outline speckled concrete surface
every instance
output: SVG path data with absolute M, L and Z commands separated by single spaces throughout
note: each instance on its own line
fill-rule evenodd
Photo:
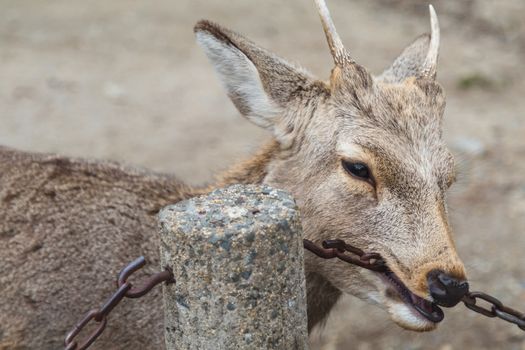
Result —
M 295 202 L 287 193 L 267 186 L 247 186 L 236 185 L 165 208 L 160 214 L 162 265 L 171 267 L 177 282 L 165 287 L 166 329 L 167 349 L 219 350 L 224 349 L 307 349 L 306 305 L 303 259 L 302 232 Z

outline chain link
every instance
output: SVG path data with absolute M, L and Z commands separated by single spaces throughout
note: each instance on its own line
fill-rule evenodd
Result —
M 117 290 L 103 305 L 100 309 L 92 309 L 78 322 L 66 336 L 65 341 L 65 350 L 86 350 L 103 332 L 107 324 L 107 316 L 123 298 L 141 298 L 157 285 L 164 282 L 169 283 L 176 283 L 171 271 L 167 270 L 152 275 L 139 287 L 134 287 L 127 279 L 146 264 L 144 257 L 139 257 L 124 268 L 119 274 L 117 280 Z M 322 248 L 309 240 L 303 239 L 304 248 L 318 256 L 325 259 L 337 258 L 348 263 L 356 265 L 366 269 L 378 272 L 386 272 L 391 271 L 378 253 L 366 253 L 360 249 L 346 243 L 340 239 L 322 241 Z M 467 292 L 462 300 L 466 307 L 478 313 L 491 318 L 498 318 L 518 326 L 521 330 L 525 330 L 525 314 L 506 306 L 497 298 L 482 292 Z M 75 339 L 82 330 L 92 321 L 99 324 L 86 339 L 79 344 Z M 477 300 L 482 300 L 491 306 L 487 307 L 477 304 Z M 354 254 L 357 258 L 347 254 L 347 252 Z
M 93 343 L 103 332 L 107 323 L 107 317 L 114 307 L 124 298 L 138 298 L 146 294 L 157 285 L 163 282 L 170 283 L 175 282 L 172 272 L 167 270 L 158 273 L 151 276 L 143 283 L 141 287 L 134 287 L 127 279 L 135 272 L 142 268 L 146 263 L 145 259 L 141 256 L 126 266 L 119 274 L 117 280 L 117 291 L 109 297 L 100 309 L 92 309 L 79 321 L 65 337 L 65 350 L 84 350 L 90 347 Z M 75 339 L 82 330 L 92 321 L 99 324 L 86 339 L 79 344 Z
M 310 240 L 304 239 L 303 244 L 304 248 L 322 258 L 327 259 L 337 258 L 346 262 L 371 270 L 378 272 L 385 272 L 389 270 L 386 264 L 379 254 L 373 253 L 365 253 L 360 249 L 345 243 L 343 240 L 336 239 L 334 240 L 326 240 L 322 242 L 322 248 L 318 246 Z M 358 256 L 358 258 L 356 258 L 343 253 L 348 252 Z
M 304 248 L 322 258 L 327 259 L 337 258 L 346 262 L 377 272 L 385 272 L 390 270 L 379 254 L 375 253 L 365 253 L 360 249 L 347 244 L 342 240 L 326 240 L 322 242 L 322 248 L 309 240 L 305 239 L 303 241 Z M 482 292 L 467 292 L 462 300 L 466 307 L 478 313 L 491 318 L 498 318 L 516 325 L 521 329 L 525 331 L 525 314 L 516 310 L 506 306 L 499 300 L 492 296 Z M 477 304 L 478 298 L 491 305 L 489 308 Z M 357 258 L 344 254 L 346 252 L 353 253 L 360 258 Z
M 467 308 L 488 317 L 492 318 L 496 317 L 518 326 L 520 329 L 525 331 L 525 314 L 514 309 L 506 306 L 499 300 L 492 296 L 482 292 L 467 292 L 462 301 Z M 486 303 L 490 304 L 490 309 L 477 304 L 478 299 L 484 300 Z

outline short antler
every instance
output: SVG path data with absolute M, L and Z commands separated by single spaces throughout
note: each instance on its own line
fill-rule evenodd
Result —
M 440 31 L 438 18 L 433 6 L 429 5 L 430 18 L 431 24 L 431 38 L 427 55 L 424 62 L 423 66 L 421 70 L 421 76 L 429 78 L 435 78 L 437 69 L 437 64 L 439 52 L 440 38 Z
M 331 17 L 327 6 L 325 0 L 314 0 L 318 10 L 322 23 L 329 47 L 335 63 L 337 66 L 341 66 L 348 62 L 352 61 L 343 44 L 337 32 L 334 24 Z

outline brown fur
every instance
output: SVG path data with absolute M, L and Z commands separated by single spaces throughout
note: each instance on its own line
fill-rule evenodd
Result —
M 59 349 L 65 334 L 87 310 L 98 307 L 114 291 L 114 277 L 125 263 L 143 254 L 150 262 L 145 270 L 151 272 L 158 270 L 158 257 L 155 214 L 162 207 L 194 194 L 173 177 L 154 174 L 121 166 L 113 163 L 89 162 L 54 156 L 29 154 L 0 147 L 0 240 L 1 244 L 0 305 L 0 349 Z M 120 343 L 122 349 L 142 346 L 157 348 L 163 343 L 161 337 L 151 337 L 149 333 L 161 334 L 161 295 L 159 289 L 138 302 L 128 301 L 119 306 L 118 315 L 111 318 L 108 333 L 97 346 L 100 350 Z M 125 314 L 125 320 L 118 321 Z M 135 331 L 141 328 L 145 333 Z
M 447 219 L 445 193 L 454 178 L 454 163 L 441 138 L 441 120 L 445 103 L 442 90 L 435 80 L 416 74 L 428 48 L 429 36 L 422 36 L 405 50 L 390 69 L 377 78 L 370 75 L 365 68 L 350 61 L 335 68 L 328 83 L 319 80 L 236 34 L 210 22 L 202 21 L 195 28 L 199 41 L 215 66 L 232 100 L 244 116 L 273 132 L 275 138 L 252 158 L 236 166 L 219 178 L 216 187 L 236 183 L 264 183 L 287 190 L 293 194 L 301 210 L 305 237 L 317 242 L 330 238 L 341 238 L 364 249 L 381 253 L 390 267 L 413 292 L 428 298 L 426 274 L 435 267 L 462 279 L 465 275 L 464 268 L 456 253 Z M 112 163 L 83 161 L 48 155 L 30 154 L 0 147 L 0 257 L 2 269 L 0 276 L 0 349 L 58 349 L 65 333 L 87 309 L 98 307 L 114 290 L 113 279 L 120 268 L 137 256 L 144 254 L 150 261 L 146 273 L 158 270 L 156 214 L 161 207 L 209 190 L 214 186 L 197 189 L 189 188 L 173 177 L 125 167 Z M 307 279 L 309 329 L 323 321 L 342 294 L 353 294 L 386 308 L 397 323 L 406 328 L 417 330 L 433 329 L 435 325 L 407 320 L 400 302 L 375 274 L 338 261 L 326 261 L 308 253 L 304 256 Z M 163 320 L 160 293 L 159 289 L 139 301 L 125 300 L 113 313 L 105 333 L 93 348 L 100 349 L 154 349 L 163 347 Z M 341 158 L 368 163 L 377 186 L 351 177 L 341 166 Z

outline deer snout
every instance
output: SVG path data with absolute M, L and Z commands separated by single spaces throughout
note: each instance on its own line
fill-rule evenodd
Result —
M 433 299 L 438 305 L 446 307 L 452 307 L 459 303 L 463 297 L 469 290 L 469 285 L 467 281 L 462 278 L 458 278 L 446 273 L 441 270 L 432 270 L 427 275 L 427 281 L 429 292 Z

